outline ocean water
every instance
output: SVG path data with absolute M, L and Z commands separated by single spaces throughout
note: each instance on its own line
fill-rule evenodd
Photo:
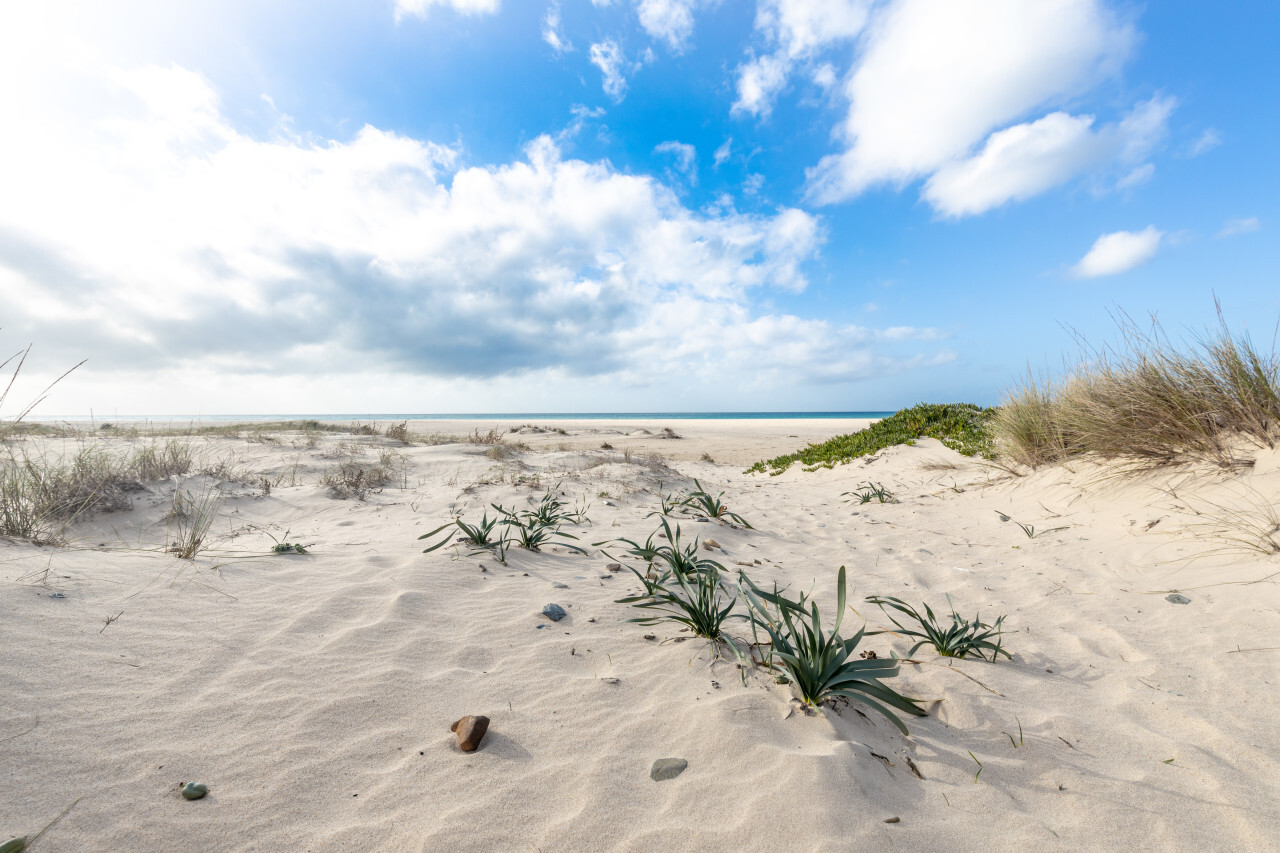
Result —
M 895 411 L 851 411 L 847 412 L 675 412 L 535 413 L 523 412 L 507 413 L 321 413 L 211 415 L 192 414 L 138 415 L 121 415 L 37 416 L 32 419 L 46 422 L 57 421 L 111 423 L 166 422 L 240 422 L 314 420 L 343 422 L 348 421 L 490 420 L 531 422 L 569 420 L 688 420 L 697 419 L 720 420 L 819 419 L 884 418 L 892 415 Z

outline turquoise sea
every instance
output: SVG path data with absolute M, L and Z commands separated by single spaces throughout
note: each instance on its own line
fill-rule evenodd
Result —
M 723 420 L 815 419 L 885 418 L 895 411 L 849 411 L 845 412 L 625 412 L 579 413 L 560 412 L 546 413 L 519 412 L 513 413 L 318 413 L 207 415 L 194 414 L 152 415 L 123 415 L 39 416 L 33 419 L 43 421 L 100 422 L 114 422 L 131 423 L 152 421 L 235 422 L 310 420 L 339 421 L 491 420 L 532 422 L 566 420 L 687 420 L 698 419 Z

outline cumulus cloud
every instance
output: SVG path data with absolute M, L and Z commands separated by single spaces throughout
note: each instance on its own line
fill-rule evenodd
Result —
M 1149 261 L 1157 252 L 1164 234 L 1152 225 L 1139 232 L 1118 231 L 1100 236 L 1086 254 L 1071 270 L 1077 278 L 1087 279 L 1123 273 Z
M 602 89 L 616 103 L 621 103 L 627 90 L 626 71 L 627 63 L 621 48 L 614 40 L 608 39 L 603 42 L 591 44 L 589 52 L 590 60 L 602 73 Z
M 922 196 L 939 212 L 950 217 L 978 214 L 1011 201 L 1025 200 L 1060 185 L 1079 174 L 1115 161 L 1130 162 L 1143 158 L 1160 139 L 1175 102 L 1168 98 L 1157 98 L 1140 105 L 1121 122 L 1095 130 L 1093 116 L 1071 116 L 1061 111 L 993 133 L 976 156 L 943 164 L 925 183 Z M 1117 186 L 1131 186 L 1148 178 L 1155 167 L 1147 163 L 1130 172 Z
M 839 203 L 880 184 L 900 186 L 921 178 L 937 177 L 925 194 L 948 216 L 976 212 L 1053 187 L 1100 160 L 1092 151 L 1107 147 L 1090 128 L 1093 118 L 1054 112 L 1010 126 L 1029 113 L 1082 94 L 1119 68 L 1129 54 L 1136 37 L 1131 27 L 1111 15 L 1098 0 L 1047 0 L 1030 4 L 1016 0 L 897 0 L 882 7 L 867 25 L 859 54 L 843 88 L 849 111 L 837 130 L 846 147 L 842 153 L 830 155 L 809 172 L 809 198 L 820 203 Z M 1129 157 L 1162 128 L 1173 100 L 1155 99 L 1158 109 L 1137 109 L 1116 128 L 1107 131 L 1121 143 L 1111 148 L 1115 155 Z M 973 182 L 978 175 L 996 179 L 999 188 L 988 193 L 975 190 Z
M 0 284 L 6 335 L 36 341 L 46 357 L 69 363 L 89 355 L 95 393 L 113 387 L 127 400 L 151 388 L 151 406 L 204 407 L 206 389 L 220 389 L 229 406 L 271 408 L 276 400 L 325 400 L 354 411 L 373 388 L 409 401 L 419 389 L 479 379 L 509 391 L 528 381 L 584 381 L 618 389 L 702 371 L 712 383 L 754 364 L 794 386 L 817 368 L 825 381 L 849 381 L 943 357 L 920 338 L 901 354 L 885 353 L 881 333 L 759 310 L 766 294 L 805 288 L 805 267 L 824 241 L 821 223 L 805 211 L 785 207 L 767 215 L 691 210 L 661 181 L 564 156 L 552 137 L 539 136 L 513 162 L 466 166 L 462 150 L 366 126 L 347 140 L 299 138 L 285 131 L 255 139 L 231 124 L 215 89 L 199 74 L 177 67 L 121 70 L 85 67 L 79 96 L 64 103 L 25 91 L 0 95 L 0 105 L 27 116 L 22 132 L 0 136 Z M 156 403 L 161 373 L 175 384 Z M 422 398 L 419 410 L 444 405 Z M 347 397 L 324 393 L 341 384 Z
M 851 40 L 863 30 L 872 4 L 870 0 L 760 0 L 754 27 L 774 49 L 767 54 L 754 57 L 738 67 L 736 87 L 738 95 L 732 107 L 733 114 L 768 115 L 777 96 L 783 89 L 796 66 L 805 64 L 822 49 L 838 42 Z M 824 62 L 811 70 L 811 78 L 824 88 L 835 83 L 835 70 Z
M 1256 217 L 1247 217 L 1227 220 L 1216 236 L 1219 237 L 1224 237 L 1256 232 L 1261 229 L 1261 221 Z
M 395 17 L 397 21 L 409 16 L 421 18 L 425 18 L 432 7 L 437 6 L 448 7 L 459 13 L 467 15 L 490 14 L 498 11 L 500 0 L 395 0 Z
M 674 51 L 678 52 L 684 49 L 692 35 L 694 27 L 693 11 L 697 0 L 637 0 L 636 11 L 642 28 L 653 38 L 665 42 Z

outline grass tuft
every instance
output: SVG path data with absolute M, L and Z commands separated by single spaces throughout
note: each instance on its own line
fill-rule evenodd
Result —
M 1005 618 L 1001 616 L 990 626 L 977 618 L 967 620 L 960 616 L 952 606 L 950 628 L 944 625 L 927 604 L 923 605 L 925 613 L 921 613 L 900 599 L 892 596 L 869 596 L 866 601 L 879 606 L 898 631 L 885 630 L 868 632 L 868 636 L 886 633 L 899 633 L 908 637 L 921 638 L 908 652 L 909 658 L 922 646 L 929 645 L 941 656 L 963 659 L 972 655 L 986 659 L 988 652 L 993 663 L 1001 653 L 1011 660 L 1011 656 L 1001 645 L 1002 624 Z M 920 626 L 918 630 L 903 626 L 886 607 L 900 612 Z

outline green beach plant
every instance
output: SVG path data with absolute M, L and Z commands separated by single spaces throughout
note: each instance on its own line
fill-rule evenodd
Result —
M 922 646 L 930 646 L 941 656 L 962 659 L 973 655 L 994 662 L 1001 654 L 1012 660 L 1012 655 L 1002 647 L 1000 637 L 1003 633 L 1002 626 L 1005 616 L 1001 616 L 992 624 L 983 623 L 976 614 L 973 620 L 963 619 L 955 609 L 948 595 L 951 623 L 948 627 L 938 618 L 927 604 L 923 604 L 924 615 L 901 599 L 891 596 L 870 596 L 865 600 L 878 606 L 896 627 L 897 631 L 887 629 L 868 632 L 868 636 L 889 633 L 920 638 L 907 654 L 909 658 Z M 889 609 L 898 611 L 920 627 L 908 628 L 897 620 Z
M 840 566 L 837 582 L 837 614 L 830 633 L 824 632 L 818 607 L 802 593 L 797 600 L 789 599 L 777 591 L 767 593 L 742 574 L 741 587 L 753 617 L 771 637 L 773 655 L 782 663 L 801 700 L 808 706 L 818 706 L 826 700 L 841 696 L 862 702 L 885 716 L 905 735 L 908 730 L 892 709 L 915 716 L 924 716 L 925 712 L 916 702 L 882 683 L 886 679 L 896 677 L 900 671 L 898 659 L 859 658 L 852 655 L 866 632 L 862 627 L 847 640 L 839 633 L 846 605 L 846 567 Z M 773 605 L 778 615 L 769 614 L 768 605 Z
M 627 604 L 654 614 L 623 620 L 646 625 L 670 621 L 684 626 L 697 636 L 708 639 L 718 646 L 722 643 L 729 645 L 737 654 L 737 648 L 724 633 L 724 625 L 729 619 L 746 617 L 732 612 L 737 601 L 736 596 L 730 596 L 721 579 L 721 570 L 717 564 L 705 565 L 694 571 L 682 571 L 675 568 L 673 563 L 668 565 L 654 578 L 631 568 L 645 589 L 643 593 L 618 599 L 616 603 Z
M 732 522 L 749 529 L 753 529 L 751 524 L 738 514 L 730 511 L 724 506 L 720 498 L 724 495 L 723 491 L 713 496 L 702 487 L 699 481 L 695 478 L 694 482 L 697 489 L 687 495 L 686 508 L 694 515 L 727 522 Z
M 842 493 L 842 497 L 849 496 L 858 498 L 860 504 L 866 504 L 876 499 L 880 503 L 897 503 L 896 497 L 882 484 L 869 482 L 858 487 L 854 491 Z
M 832 467 L 898 444 L 912 445 L 919 437 L 932 437 L 962 455 L 994 458 L 995 452 L 987 425 L 995 411 L 967 403 L 935 404 L 922 403 L 880 420 L 859 432 L 838 436 L 819 444 L 812 444 L 794 453 L 755 463 L 746 473 L 769 473 L 772 477 L 780 474 L 798 462 L 807 470 Z

